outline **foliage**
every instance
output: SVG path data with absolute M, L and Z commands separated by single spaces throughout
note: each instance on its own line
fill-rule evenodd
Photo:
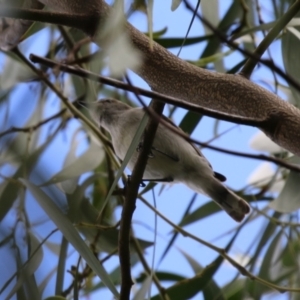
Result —
M 137 100 L 135 94 L 101 85 L 90 80 L 32 64 L 27 57 L 32 53 L 79 67 L 91 72 L 124 78 L 124 69 L 138 67 L 141 58 L 123 33 L 124 18 L 119 14 L 106 26 L 102 37 L 107 41 L 106 47 L 100 50 L 82 33 L 77 30 L 60 26 L 34 23 L 23 37 L 24 41 L 15 49 L 1 53 L 0 98 L 2 124 L 0 134 L 1 151 L 0 158 L 0 245 L 3 269 L 0 279 L 0 299 L 35 299 L 61 299 L 100 295 L 107 298 L 117 297 L 120 284 L 120 267 L 117 256 L 120 212 L 124 198 L 120 192 L 123 184 L 117 174 L 118 166 L 105 132 L 93 129 L 89 112 L 81 103 L 90 105 L 100 97 L 110 96 L 136 106 Z M 157 218 L 163 218 L 172 226 L 162 230 L 160 221 L 138 224 L 134 215 L 130 248 L 133 281 L 133 299 L 145 299 L 152 285 L 151 299 L 199 299 L 200 295 L 204 299 L 260 299 L 270 294 L 275 297 L 285 291 L 290 299 L 299 299 L 299 235 L 298 210 L 300 206 L 299 174 L 279 167 L 252 176 L 248 184 L 236 192 L 254 206 L 251 215 L 241 224 L 222 225 L 227 216 L 212 202 L 196 204 L 195 197 L 180 195 L 184 213 L 177 213 L 177 220 L 172 222 L 149 205 L 154 191 L 160 190 L 162 197 L 167 193 L 164 187 L 151 183 L 139 190 L 138 205 L 147 205 L 148 215 L 154 211 Z M 147 18 L 142 12 L 148 12 L 149 36 L 163 47 L 176 51 L 182 46 L 182 50 L 190 63 L 220 72 L 237 73 L 244 65 L 247 58 L 222 44 L 211 31 L 192 36 L 170 36 L 168 27 L 155 31 L 151 25 L 156 17 L 145 1 L 133 1 L 128 18 Z M 213 1 L 220 10 L 220 20 L 215 23 L 219 31 L 248 51 L 253 51 L 291 5 L 289 0 L 273 1 L 241 1 L 233 0 L 224 5 L 224 1 Z M 296 15 L 268 49 L 264 58 L 283 61 L 286 73 L 296 78 L 299 72 L 300 20 Z M 299 107 L 300 103 L 299 91 L 284 82 L 270 69 L 262 71 L 272 76 L 272 80 L 265 80 L 259 65 L 254 75 L 255 80 Z M 184 131 L 190 134 L 203 123 L 205 118 L 191 111 L 186 112 L 176 107 L 168 106 L 169 117 L 174 117 Z M 271 147 L 265 137 L 251 142 L 258 151 L 269 151 L 272 156 L 299 164 L 299 158 L 291 156 L 282 149 Z M 215 120 L 211 125 L 210 143 L 228 138 L 222 131 L 222 122 Z M 192 18 L 193 13 L 184 6 L 185 1 L 172 0 L 174 19 L 183 13 Z M 207 224 L 219 228 L 221 238 L 213 243 L 204 237 Z M 215 19 L 216 11 L 212 11 L 210 0 L 201 3 L 206 20 Z M 175 251 L 186 267 L 169 267 Z M 156 250 L 158 239 L 161 235 L 165 241 L 165 247 Z M 152 251 L 160 253 L 159 259 L 152 263 Z M 281 54 L 275 52 L 273 45 L 281 44 Z M 71 112 L 62 99 L 73 103 Z M 194 243 L 185 247 L 186 239 L 191 239 Z M 244 237 L 248 237 L 247 245 L 240 244 Z M 117 190 L 111 188 L 114 181 L 119 184 Z M 228 263 L 232 266 L 227 277 Z M 234 143 L 225 148 L 236 148 Z M 196 256 L 194 249 L 202 251 Z M 161 6 L 157 0 L 154 5 Z

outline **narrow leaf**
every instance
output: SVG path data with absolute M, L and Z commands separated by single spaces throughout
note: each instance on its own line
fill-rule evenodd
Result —
M 182 1 L 183 0 L 172 0 L 171 10 L 174 11 L 178 8 Z
M 86 244 L 82 239 L 67 217 L 63 214 L 53 202 L 51 198 L 40 188 L 28 181 L 21 178 L 22 183 L 27 187 L 40 205 L 50 218 L 60 230 L 66 238 L 80 254 L 113 294 L 114 296 L 119 297 L 118 291 L 116 289 L 109 276 L 104 268 L 99 262 Z

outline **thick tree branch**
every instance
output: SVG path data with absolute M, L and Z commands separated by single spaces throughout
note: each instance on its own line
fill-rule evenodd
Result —
M 28 20 L 46 23 L 62 25 L 71 27 L 79 29 L 87 33 L 87 34 L 91 34 L 95 32 L 99 24 L 99 18 L 95 15 L 88 15 L 80 13 L 75 14 L 71 14 L 67 12 L 60 12 L 43 11 L 39 9 L 30 8 L 32 9 L 24 8 L 8 7 L 5 5 L 0 5 L 0 16 L 3 16 L 7 18 L 22 19 L 24 24 L 25 22 L 24 20 Z M 21 35 L 25 32 L 31 24 L 31 22 L 26 21 L 26 27 L 24 25 Z M 12 32 L 11 35 L 19 36 L 18 35 L 19 32 Z M 13 42 L 17 44 L 18 40 L 15 39 Z
M 262 126 L 269 120 L 267 119 L 260 120 L 256 118 L 251 119 L 228 114 L 205 108 L 173 97 L 159 93 L 151 91 L 129 84 L 123 82 L 115 79 L 99 75 L 96 74 L 81 68 L 71 66 L 61 63 L 42 57 L 38 56 L 34 54 L 30 54 L 30 60 L 35 63 L 39 63 L 43 65 L 54 69 L 59 70 L 91 80 L 118 88 L 136 93 L 137 95 L 141 95 L 163 101 L 170 104 L 194 111 L 207 116 L 218 119 L 239 124 L 258 127 Z

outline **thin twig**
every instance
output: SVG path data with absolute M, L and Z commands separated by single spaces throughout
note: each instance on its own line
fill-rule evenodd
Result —
M 151 98 L 158 100 L 190 110 L 203 114 L 207 116 L 222 120 L 231 122 L 250 126 L 261 127 L 266 121 L 265 119 L 261 120 L 252 118 L 241 117 L 220 112 L 202 107 L 198 105 L 173 97 L 168 96 L 160 93 L 151 91 L 127 84 L 121 81 L 117 80 L 107 77 L 99 75 L 93 73 L 80 68 L 77 68 L 42 57 L 38 56 L 34 54 L 30 54 L 31 61 L 35 63 L 39 63 L 51 68 L 56 68 L 68 73 L 95 81 L 100 83 L 105 84 L 128 91 L 129 91 Z
M 8 17 L 18 19 L 22 19 L 41 22 L 45 23 L 47 22 L 53 24 L 68 26 L 80 29 L 90 35 L 94 34 L 96 29 L 98 28 L 99 16 L 95 15 L 66 14 L 62 13 L 42 11 L 41 10 L 27 9 L 14 8 L 0 5 L 0 17 Z M 273 70 L 277 73 L 284 79 L 298 90 L 300 91 L 300 84 L 292 77 L 287 74 L 277 66 L 271 61 L 263 59 L 256 55 L 246 50 L 241 48 L 232 41 L 229 40 L 223 33 L 218 30 L 213 26 L 198 13 L 197 16 L 206 26 L 212 30 L 215 35 L 219 37 L 219 39 L 238 51 L 243 54 L 258 62 L 260 62 Z M 189 1 L 184 0 L 184 2 L 189 9 L 193 10 L 193 7 L 187 2 Z M 297 5 L 299 2 L 297 0 Z
M 212 24 L 198 13 L 197 12 L 197 16 L 209 29 L 213 30 L 212 31 L 220 40 L 247 57 L 252 59 L 254 61 L 259 62 L 273 70 L 291 85 L 297 89 L 299 92 L 300 90 L 300 83 L 294 78 L 287 74 L 280 68 L 272 62 L 273 61 L 263 59 L 258 55 L 247 50 L 241 48 L 234 42 L 227 38 L 227 36 L 223 34 L 220 30 L 216 29 Z M 184 2 L 187 8 L 193 11 L 194 11 L 194 9 L 190 3 L 186 0 L 184 0 Z M 296 5 L 300 5 L 300 1 L 298 0 Z
M 160 116 L 159 116 L 141 100 L 140 102 L 147 113 L 154 119 L 166 127 L 171 131 L 177 134 L 187 141 L 191 143 L 197 144 L 203 148 L 206 148 L 223 153 L 253 159 L 267 161 L 271 162 L 279 166 L 284 167 L 292 171 L 300 172 L 300 166 L 286 162 L 285 160 L 261 154 L 257 155 L 256 154 L 252 154 L 231 150 L 226 149 L 210 145 L 206 143 L 201 142 L 192 138 L 181 130 L 169 122 L 165 120 Z
M 9 129 L 0 133 L 0 138 L 4 136 L 5 135 L 16 132 L 31 132 L 35 130 L 41 126 L 55 119 L 60 117 L 60 116 L 64 115 L 67 110 L 64 108 L 59 112 L 52 116 L 34 125 L 26 127 L 14 127 L 14 126 Z
M 167 295 L 166 291 L 161 285 L 159 280 L 154 272 L 152 273 L 151 269 L 148 264 L 144 256 L 141 248 L 138 241 L 135 237 L 132 237 L 132 242 L 137 254 L 139 257 L 140 261 L 143 266 L 146 273 L 150 276 L 152 275 L 154 283 L 159 291 L 160 296 L 162 300 L 170 300 L 169 296 Z
M 251 78 L 250 77 L 258 61 L 257 58 L 261 58 L 263 54 L 269 47 L 285 26 L 290 22 L 292 18 L 296 15 L 300 8 L 300 2 L 299 0 L 292 4 L 288 10 L 281 18 L 277 20 L 275 25 L 268 33 L 258 46 L 253 53 L 254 57 L 249 57 L 242 69 L 240 73 L 242 75 L 247 78 Z M 274 63 L 271 59 L 270 61 L 274 66 Z
M 171 125 L 167 122 L 161 118 L 160 122 L 170 130 L 176 133 L 183 138 L 189 142 L 196 144 L 204 148 L 206 148 L 220 152 L 236 156 L 254 159 L 259 160 L 268 161 L 280 166 L 296 172 L 300 172 L 300 166 L 293 164 L 287 162 L 281 159 L 261 154 L 258 155 L 247 153 L 231 150 L 226 149 L 210 145 L 206 143 L 203 143 L 192 138 L 186 134 L 175 127 Z M 152 113 L 152 117 L 154 115 L 153 111 Z
M 300 289 L 298 288 L 286 287 L 282 287 L 272 283 L 257 276 L 256 276 L 250 272 L 244 267 L 237 262 L 229 256 L 223 248 L 220 248 L 192 234 L 178 226 L 171 221 L 162 214 L 151 205 L 141 196 L 138 198 L 148 207 L 154 212 L 161 218 L 170 225 L 177 231 L 185 237 L 188 237 L 205 246 L 215 251 L 225 259 L 235 268 L 243 275 L 247 277 L 252 280 L 254 280 L 260 283 L 281 293 L 290 292 L 295 292 L 299 293 Z

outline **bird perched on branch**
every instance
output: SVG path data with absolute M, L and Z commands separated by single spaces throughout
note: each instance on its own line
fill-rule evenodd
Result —
M 152 181 L 179 182 L 183 183 L 196 192 L 208 195 L 236 221 L 242 221 L 246 214 L 250 212 L 250 208 L 247 202 L 235 194 L 221 183 L 227 179 L 222 175 L 213 171 L 210 164 L 200 151 L 199 149 L 179 135 L 167 128 L 163 124 L 159 124 L 144 174 L 143 181 L 149 180 Z M 145 113 L 145 110 L 141 108 L 133 108 L 117 100 L 108 98 L 97 102 L 96 107 L 93 114 L 96 121 L 110 133 L 115 152 L 120 159 L 123 160 Z M 142 141 L 128 163 L 129 170 L 133 170 L 136 161 L 138 156 L 138 150 L 142 145 Z M 172 123 L 177 129 L 179 129 L 176 125 Z

